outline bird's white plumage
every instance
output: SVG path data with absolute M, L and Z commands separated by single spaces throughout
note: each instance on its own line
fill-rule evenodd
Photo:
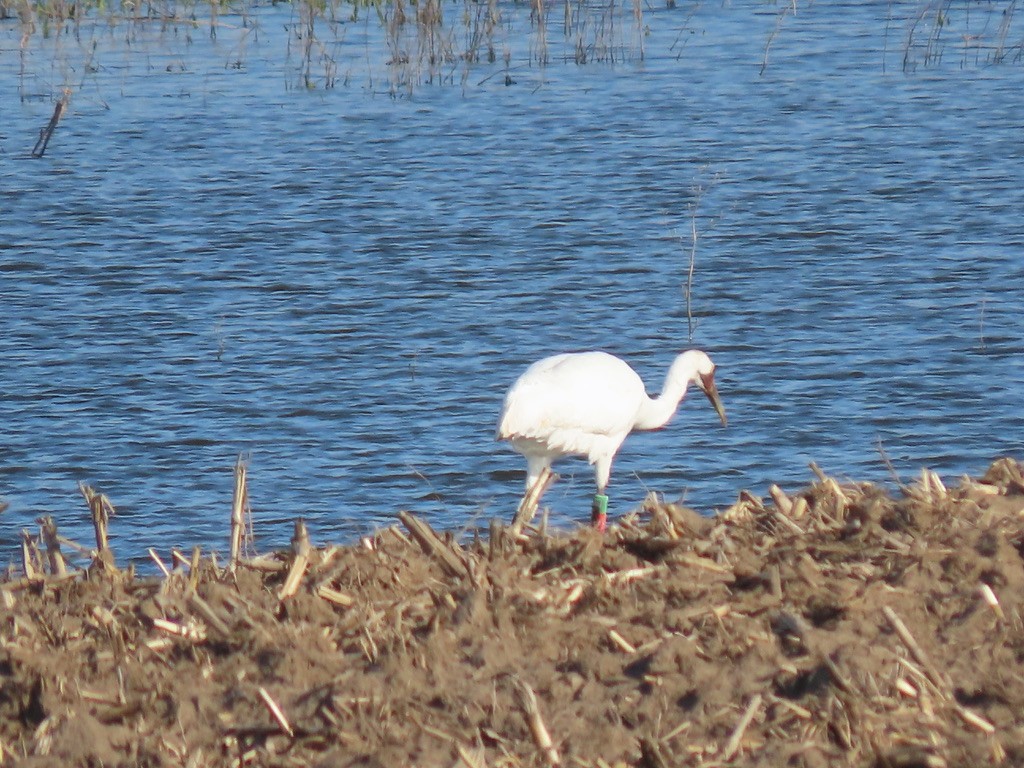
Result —
M 591 453 L 604 438 L 624 438 L 632 428 L 638 406 L 645 392 L 643 383 L 633 370 L 621 360 L 603 352 L 588 352 L 577 354 L 564 354 L 544 359 L 530 366 L 507 393 L 498 431 L 499 439 L 527 438 L 542 441 L 552 449 L 563 453 L 584 455 L 592 459 Z
M 497 439 L 508 441 L 527 461 L 527 488 L 531 487 L 544 468 L 563 456 L 574 455 L 585 457 L 594 466 L 598 493 L 603 493 L 609 479 L 612 459 L 629 433 L 639 429 L 656 429 L 666 424 L 675 412 L 690 382 L 696 382 L 712 401 L 724 422 L 725 418 L 713 381 L 714 366 L 706 354 L 697 350 L 690 350 L 677 357 L 670 369 L 661 396 L 652 399 L 647 395 L 643 382 L 630 366 L 617 357 L 599 351 L 556 355 L 531 364 L 508 390 L 498 425 Z

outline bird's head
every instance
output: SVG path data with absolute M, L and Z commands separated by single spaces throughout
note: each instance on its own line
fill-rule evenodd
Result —
M 727 417 L 718 392 L 714 376 L 716 367 L 707 354 L 700 350 L 690 350 L 680 355 L 674 367 L 679 366 L 687 379 L 695 384 L 704 393 L 715 409 L 723 425 L 727 425 Z

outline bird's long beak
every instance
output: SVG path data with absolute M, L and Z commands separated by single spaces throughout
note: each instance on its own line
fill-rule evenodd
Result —
M 713 406 L 721 421 L 723 426 L 727 426 L 727 419 L 724 407 L 718 393 L 713 373 L 711 373 L 705 376 L 701 376 L 701 388 Z

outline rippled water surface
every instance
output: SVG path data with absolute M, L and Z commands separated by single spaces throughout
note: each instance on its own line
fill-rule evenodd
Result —
M 775 481 L 793 490 L 810 481 L 809 460 L 840 477 L 892 481 L 879 446 L 904 480 L 926 465 L 946 476 L 981 472 L 995 456 L 1024 454 L 1024 144 L 1020 139 L 1021 63 L 1009 55 L 996 63 L 999 26 L 975 17 L 970 49 L 951 30 L 933 50 L 916 5 L 778 7 L 743 4 L 646 8 L 643 40 L 624 23 L 611 60 L 571 61 L 572 43 L 549 31 L 549 63 L 538 63 L 536 28 L 503 25 L 494 63 L 452 63 L 441 77 L 397 72 L 373 19 L 336 24 L 328 62 L 314 60 L 307 82 L 294 46 L 295 11 L 281 6 L 223 18 L 215 39 L 206 26 L 105 26 L 23 42 L 17 19 L 0 20 L 0 493 L 10 507 L 0 518 L 0 548 L 8 554 L 37 515 L 53 514 L 66 534 L 89 540 L 79 480 L 105 491 L 119 511 L 112 525 L 115 553 L 137 557 L 149 546 L 225 546 L 235 457 L 249 455 L 251 500 L 261 548 L 286 542 L 293 517 L 305 516 L 317 541 L 342 541 L 391 523 L 398 509 L 412 509 L 450 531 L 511 515 L 521 490 L 523 461 L 492 437 L 504 390 L 530 361 L 557 351 L 602 348 L 629 359 L 656 393 L 673 354 L 693 345 L 713 354 L 730 422 L 723 430 L 706 401 L 691 394 L 668 429 L 627 439 L 609 486 L 613 514 L 633 509 L 650 489 L 710 512 Z M 559 524 L 587 518 L 593 478 L 585 462 L 568 461 L 547 500 Z M 64 85 L 74 92 L 66 115 L 42 160 L 28 154 Z M 693 253 L 692 340 L 683 290 Z

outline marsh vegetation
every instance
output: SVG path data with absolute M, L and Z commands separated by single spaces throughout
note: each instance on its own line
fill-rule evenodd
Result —
M 704 34 L 702 19 L 708 14 L 744 13 L 759 21 L 746 53 L 759 57 L 763 74 L 790 31 L 812 23 L 819 11 L 813 4 L 758 2 L 733 6 L 671 0 L 295 0 L 291 2 L 192 0 L 0 0 L 0 24 L 7 28 L 7 44 L 20 50 L 22 75 L 28 74 L 30 51 L 52 51 L 57 87 L 74 87 L 103 65 L 99 54 L 115 48 L 125 61 L 140 56 L 147 65 L 188 72 L 186 50 L 204 37 L 218 43 L 226 69 L 247 70 L 251 54 L 268 38 L 286 32 L 285 63 L 289 86 L 323 90 L 366 80 L 371 88 L 405 89 L 424 84 L 463 84 L 496 79 L 513 85 L 517 71 L 563 63 L 578 65 L 640 63 L 650 54 L 648 43 L 654 25 L 671 30 L 669 49 L 652 52 L 659 57 L 681 59 L 689 39 Z M 908 71 L 954 61 L 961 67 L 1020 63 L 1024 39 L 1016 0 L 989 3 L 916 1 L 888 3 L 871 46 L 879 48 L 881 68 L 890 61 Z

